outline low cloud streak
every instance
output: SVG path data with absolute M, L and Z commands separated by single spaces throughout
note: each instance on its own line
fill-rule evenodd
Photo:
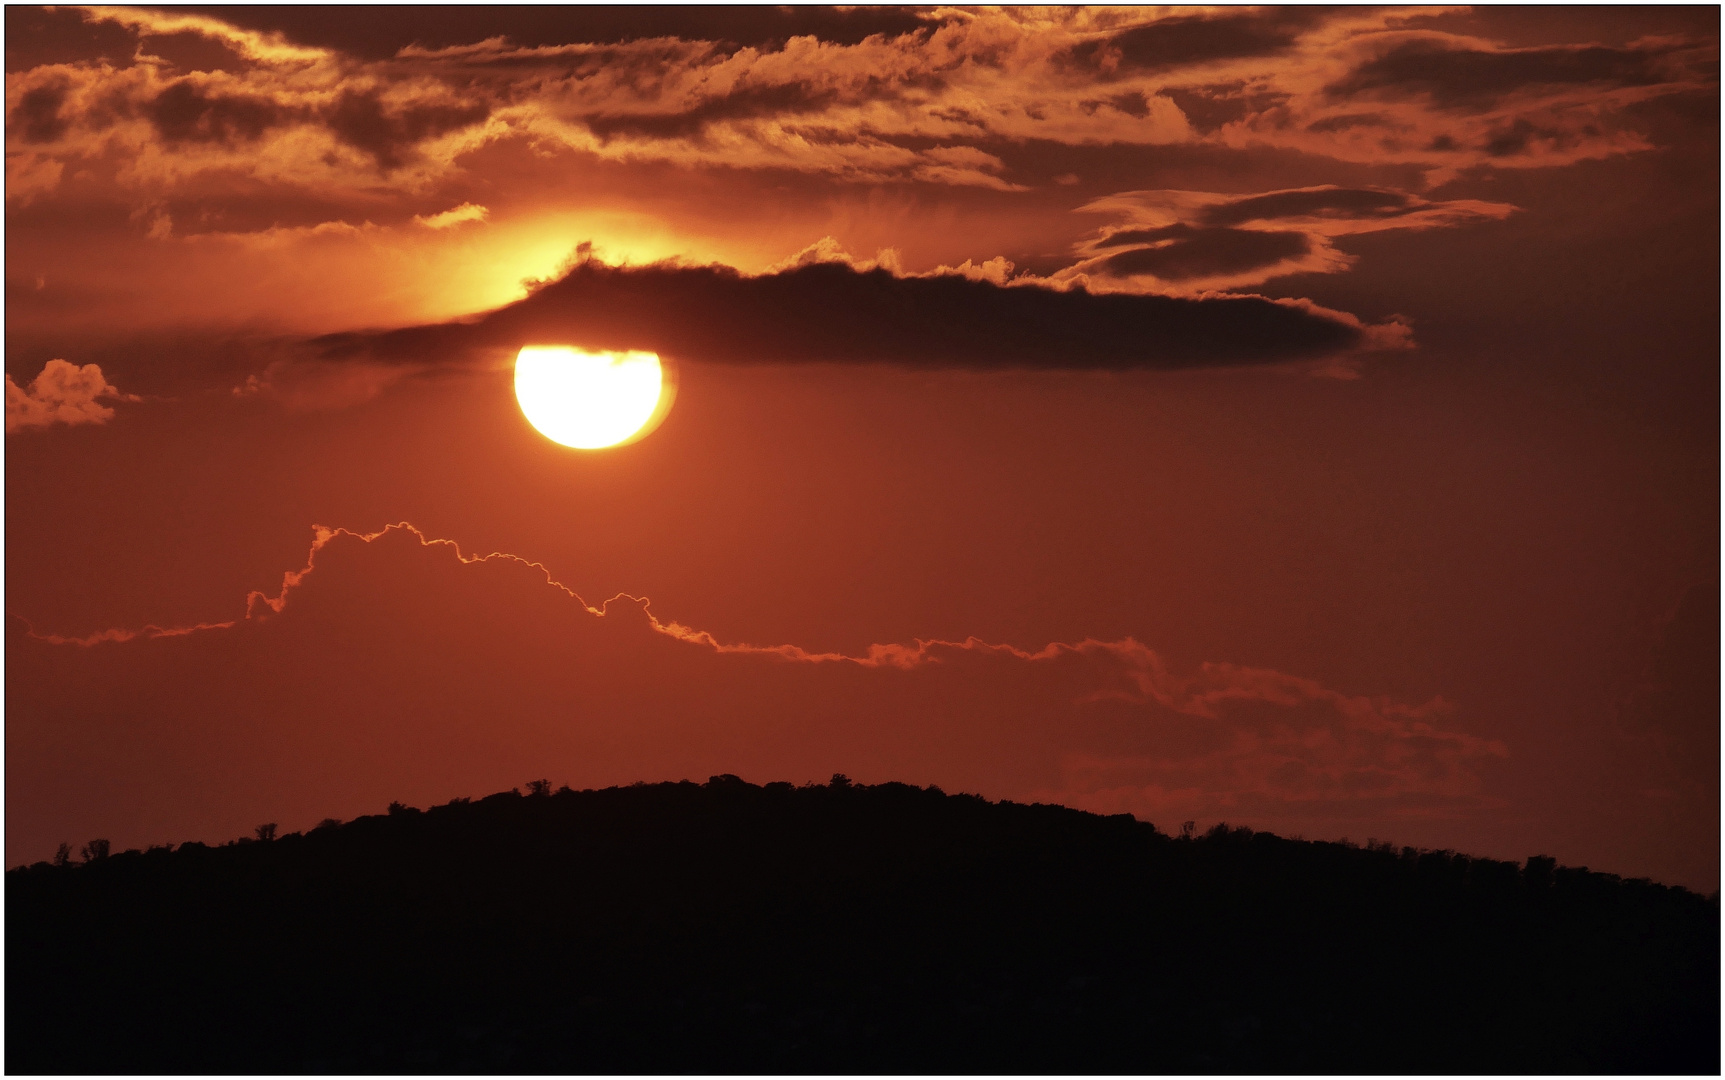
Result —
M 972 639 L 877 645 L 858 655 L 729 643 L 653 614 L 649 601 L 625 594 L 591 605 L 535 561 L 504 553 L 473 557 L 404 523 L 368 534 L 319 527 L 305 567 L 287 574 L 277 595 L 254 591 L 238 618 L 194 626 L 103 632 L 76 639 L 36 633 L 14 617 L 8 632 L 9 680 L 9 839 L 15 859 L 46 853 L 65 834 L 110 835 L 121 845 L 243 831 L 251 818 L 310 822 L 394 799 L 445 798 L 504 782 L 521 769 L 601 784 L 726 770 L 803 778 L 842 767 L 871 780 L 899 775 L 1019 798 L 1065 785 L 1065 800 L 1117 799 L 1126 773 L 1162 814 L 1251 809 L 1254 824 L 1283 827 L 1348 814 L 1456 815 L 1484 806 L 1478 770 L 1507 753 L 1502 744 L 1448 728 L 1443 700 L 1411 705 L 1347 694 L 1278 671 L 1210 663 L 1181 674 L 1137 640 L 1056 642 L 1034 651 Z

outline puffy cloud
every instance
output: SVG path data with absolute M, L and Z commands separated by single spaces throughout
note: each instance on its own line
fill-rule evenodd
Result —
M 383 173 L 398 168 L 420 144 L 451 132 L 469 128 L 485 120 L 491 111 L 488 102 L 438 101 L 412 101 L 393 106 L 386 104 L 380 92 L 343 90 L 321 118 L 329 131 L 341 143 L 370 155 Z
M 188 141 L 219 144 L 256 143 L 268 129 L 287 122 L 287 114 L 268 98 L 244 94 L 224 95 L 216 94 L 190 80 L 172 82 L 147 104 L 147 115 L 163 142 L 170 144 Z
M 286 575 L 278 594 L 254 593 L 230 622 L 94 634 L 77 640 L 36 633 L 15 619 L 8 632 L 8 841 L 16 859 L 34 858 L 67 836 L 108 835 L 121 845 L 234 835 L 265 819 L 295 827 L 377 808 L 392 799 L 437 801 L 545 775 L 587 785 L 724 773 L 802 780 L 841 770 L 865 780 L 907 779 L 1020 799 L 1053 793 L 1067 802 L 1128 808 L 1166 823 L 1220 812 L 1263 828 L 1306 829 L 1353 818 L 1464 814 L 1482 806 L 1480 771 L 1507 749 L 1452 726 L 1444 702 L 1408 705 L 1339 692 L 1293 675 L 1218 663 L 1178 673 L 1153 650 L 1133 640 L 1062 642 L 1031 650 L 973 640 L 878 644 L 856 655 L 723 642 L 657 614 L 647 600 L 624 595 L 589 604 L 542 565 L 511 554 L 472 555 L 401 524 L 367 536 L 320 527 L 305 567 Z
M 20 94 L 16 103 L 9 112 L 8 121 L 19 129 L 19 138 L 26 143 L 43 143 L 54 142 L 64 135 L 69 123 L 60 113 L 66 98 L 69 81 L 62 79 L 43 82 Z
M 8 373 L 5 377 L 6 403 L 6 430 L 8 434 L 24 429 L 46 427 L 56 424 L 76 425 L 105 423 L 114 416 L 114 408 L 100 403 L 104 400 L 139 401 L 137 396 L 124 394 L 108 383 L 98 364 L 76 365 L 61 359 L 51 359 L 27 387 L 19 387 Z

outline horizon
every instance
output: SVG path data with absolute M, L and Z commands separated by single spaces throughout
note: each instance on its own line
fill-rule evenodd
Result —
M 1448 849 L 1417 848 L 1379 837 L 1312 839 L 1296 834 L 1286 836 L 1221 820 L 1204 825 L 1194 819 L 1169 829 L 1128 813 L 1103 814 L 1054 803 L 993 800 L 972 792 L 943 790 L 937 783 L 920 787 L 891 779 L 874 784 L 858 783 L 841 773 L 832 775 L 827 782 L 772 780 L 753 782 L 733 774 L 712 775 L 704 783 L 690 778 L 638 781 L 598 788 L 576 788 L 542 778 L 484 795 L 458 795 L 443 803 L 419 807 L 392 800 L 382 811 L 361 814 L 349 820 L 327 817 L 306 828 L 283 832 L 277 822 L 260 823 L 247 834 L 213 842 L 194 839 L 115 851 L 107 838 L 95 838 L 78 848 L 64 843 L 53 858 L 6 868 L 19 871 L 87 866 L 118 855 L 141 856 L 289 840 L 378 819 L 443 811 L 510 798 L 525 799 L 571 796 L 594 796 L 659 788 L 693 788 L 733 792 L 737 787 L 760 793 L 808 793 L 815 790 L 868 792 L 885 791 L 974 801 L 986 807 L 1064 811 L 1100 821 L 1126 818 L 1160 840 L 1235 842 L 1260 837 L 1293 844 L 1329 846 L 1406 860 L 1435 856 L 1458 861 L 1462 866 L 1507 867 L 1530 879 L 1552 872 L 1602 879 L 1613 884 L 1651 885 L 1697 896 L 1712 903 L 1719 902 L 1719 892 L 1700 894 L 1682 886 L 1562 864 L 1550 856 L 1532 855 L 1523 860 L 1494 860 Z

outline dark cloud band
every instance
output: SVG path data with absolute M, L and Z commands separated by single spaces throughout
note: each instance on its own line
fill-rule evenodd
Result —
M 1426 93 L 1443 109 L 1489 109 L 1503 98 L 1531 86 L 1649 86 L 1676 76 L 1667 59 L 1675 47 L 1667 42 L 1620 48 L 1597 46 L 1555 46 L 1487 51 L 1478 49 L 1447 47 L 1447 43 L 1419 40 L 1404 44 L 1363 64 L 1325 90 L 1333 99 L 1344 100 L 1367 93 L 1394 97 Z
M 727 363 L 878 363 L 930 368 L 1095 370 L 1172 369 L 1298 361 L 1354 350 L 1366 342 L 1366 330 L 1346 315 L 1251 296 L 1187 298 L 999 285 L 955 275 L 899 276 L 883 269 L 859 270 L 842 263 L 819 263 L 754 277 L 726 267 L 665 264 L 620 268 L 589 259 L 527 298 L 474 322 L 322 337 L 315 342 L 326 358 L 405 363 L 451 363 L 484 351 L 562 341 L 594 348 L 644 348 L 685 360 Z

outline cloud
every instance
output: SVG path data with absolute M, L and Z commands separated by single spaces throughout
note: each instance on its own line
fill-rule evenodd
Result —
M 1517 210 L 1513 205 L 1479 200 L 1432 201 L 1397 189 L 1320 186 L 1243 195 L 1174 190 L 1125 192 L 1091 201 L 1081 211 L 1119 215 L 1125 223 L 1104 229 L 1077 247 L 1083 259 L 1052 276 L 1056 279 L 1121 280 L 1146 290 L 1193 294 L 1252 286 L 1277 277 L 1298 273 L 1332 273 L 1348 269 L 1355 260 L 1335 247 L 1334 238 L 1361 233 L 1442 228 L 1502 219 Z
M 105 423 L 114 416 L 114 409 L 101 403 L 101 399 L 127 401 L 142 400 L 136 396 L 125 394 L 108 383 L 97 363 L 79 366 L 60 359 L 51 359 L 27 387 L 20 387 L 6 374 L 6 433 L 58 424 L 75 425 Z
M 539 286 L 530 297 L 473 321 L 373 333 L 333 334 L 311 342 L 323 359 L 380 363 L 472 363 L 506 359 L 524 344 L 574 342 L 590 348 L 647 349 L 678 360 L 723 363 L 877 363 L 929 368 L 1099 370 L 1166 369 L 1307 361 L 1366 349 L 1405 346 L 1405 328 L 1363 325 L 1354 317 L 1310 304 L 1251 296 L 1181 297 L 1090 292 L 1076 285 L 1053 287 L 1039 279 L 1007 281 L 1004 260 L 913 276 L 816 247 L 777 271 L 748 276 L 726 266 L 664 262 L 638 267 L 609 265 L 593 257 L 580 258 L 561 279 Z
M 1392 48 L 1350 70 L 1345 77 L 1324 88 L 1331 99 L 1427 97 L 1440 108 L 1484 112 L 1514 94 L 1579 86 L 1598 89 L 1640 88 L 1684 80 L 1686 74 L 1676 56 L 1683 45 L 1673 41 L 1642 41 L 1620 48 L 1592 45 L 1503 48 L 1436 35 L 1422 35 L 1393 40 Z
M 1369 221 L 1391 217 L 1405 217 L 1438 207 L 1403 192 L 1380 189 L 1350 189 L 1328 186 L 1283 191 L 1221 200 L 1203 210 L 1202 219 L 1206 225 L 1235 225 L 1248 222 L 1315 218 L 1337 222 Z
M 18 129 L 20 138 L 27 143 L 45 143 L 54 142 L 64 135 L 69 125 L 67 120 L 59 113 L 65 101 L 69 83 L 63 79 L 43 82 L 20 94 L 17 102 L 8 113 L 8 125 Z
M 1216 663 L 1176 672 L 1153 650 L 1131 639 L 1058 643 L 1031 650 L 974 640 L 877 644 L 857 655 L 725 642 L 655 613 L 649 601 L 622 594 L 592 605 L 534 561 L 510 554 L 468 555 L 403 523 L 368 535 L 319 527 L 307 563 L 226 622 L 56 638 L 11 618 L 8 633 L 8 841 L 13 860 L 34 858 L 68 836 L 107 835 L 119 845 L 235 835 L 266 819 L 294 827 L 378 808 L 392 799 L 438 801 L 546 775 L 584 785 L 723 773 L 802 780 L 842 770 L 863 780 L 909 779 L 1011 798 L 1056 791 L 1064 801 L 1126 800 L 1169 821 L 1221 811 L 1260 827 L 1299 828 L 1359 815 L 1448 816 L 1482 808 L 1480 772 L 1507 749 L 1452 727 L 1444 701 L 1410 705 L 1344 693 L 1280 672 Z
M 490 116 L 491 104 L 484 101 L 418 101 L 391 106 L 386 105 L 380 93 L 344 90 L 323 116 L 323 122 L 338 141 L 370 155 L 384 173 L 399 168 L 420 144 L 448 133 L 477 125 Z
M 457 206 L 445 211 L 427 216 L 415 215 L 413 220 L 417 223 L 433 230 L 447 229 L 471 222 L 485 222 L 489 216 L 489 210 L 484 206 L 465 202 Z
M 1075 146 L 1204 143 L 1233 147 L 1274 146 L 1358 163 L 1410 163 L 1438 170 L 1559 164 L 1647 148 L 1631 108 L 1653 98 L 1714 88 L 1715 42 L 1682 38 L 1648 39 L 1620 47 L 1563 43 L 1521 48 L 1438 30 L 1411 30 L 1407 13 L 1364 9 L 1234 9 L 1166 14 L 1089 9 L 587 16 L 556 20 L 529 12 L 435 15 L 423 41 L 412 28 L 317 27 L 290 12 L 275 15 L 299 40 L 266 28 L 266 16 L 171 14 L 136 8 L 87 8 L 84 35 L 118 26 L 139 42 L 129 62 L 88 58 L 68 33 L 64 63 L 38 63 L 8 79 L 8 198 L 25 203 L 57 188 L 68 166 L 110 172 L 118 187 L 165 199 L 199 176 L 240 175 L 293 190 L 414 193 L 460 172 L 459 159 L 487 143 L 510 140 L 615 160 L 799 171 L 856 179 L 1023 189 L 1025 179 L 973 156 L 1033 139 Z M 237 62 L 199 66 L 198 50 L 147 52 L 144 45 L 202 37 Z
M 445 49 L 490 41 L 526 48 L 569 44 L 572 40 L 606 45 L 663 38 L 723 41 L 739 46 L 773 48 L 794 37 L 812 36 L 826 42 L 855 45 L 874 35 L 895 37 L 927 28 L 934 19 L 905 8 L 847 8 L 772 6 L 715 8 L 699 6 L 585 6 L 565 8 L 458 6 L 423 7 L 410 19 L 379 19 L 357 8 L 330 7 L 315 11 L 289 8 L 265 13 L 239 9 L 226 9 L 222 15 L 233 24 L 259 31 L 280 30 L 299 44 L 334 50 L 365 60 L 384 60 L 417 51 L 435 53 Z
M 146 112 L 162 140 L 170 144 L 187 141 L 233 145 L 237 143 L 255 143 L 271 128 L 287 123 L 288 115 L 268 98 L 256 95 L 239 94 L 229 95 L 213 94 L 192 79 L 171 82 L 147 105 Z
M 592 113 L 580 118 L 589 130 L 603 141 L 621 135 L 661 138 L 701 136 L 712 126 L 722 121 L 774 116 L 790 117 L 822 111 L 834 102 L 835 90 L 806 83 L 784 83 L 776 85 L 735 87 L 717 95 L 697 98 L 674 112 L 651 111 L 618 113 Z
M 1394 155 L 1423 157 L 1448 175 L 1465 166 L 1521 167 L 1564 163 L 1647 149 L 1651 144 L 1630 117 L 1640 103 L 1716 85 L 1717 41 L 1704 38 L 1645 38 L 1617 48 L 1591 44 L 1559 44 L 1512 48 L 1477 38 L 1426 31 L 1391 31 L 1362 37 L 1348 50 L 1354 57 L 1299 102 L 1295 119 L 1322 144 L 1352 143 L 1361 151 L 1373 144 Z
M 1164 16 L 1136 26 L 1091 38 L 1059 54 L 1059 60 L 1104 77 L 1120 77 L 1134 73 L 1159 72 L 1218 61 L 1267 58 L 1290 50 L 1301 34 L 1323 21 L 1323 14 L 1313 9 L 1293 8 Z
M 391 387 L 424 372 L 430 366 L 421 364 L 335 363 L 286 358 L 270 361 L 261 373 L 252 373 L 231 392 L 238 398 L 262 397 L 274 400 L 290 411 L 305 412 L 347 408 L 370 401 Z
M 1290 231 L 1199 228 L 1177 223 L 1157 229 L 1124 231 L 1110 234 L 1103 243 L 1112 247 L 1128 239 L 1149 242 L 1150 246 L 1134 247 L 1103 257 L 1096 267 L 1108 275 L 1119 277 L 1146 276 L 1173 283 L 1193 280 L 1236 279 L 1257 276 L 1247 273 L 1286 262 L 1295 262 L 1309 253 L 1312 245 L 1304 233 Z

